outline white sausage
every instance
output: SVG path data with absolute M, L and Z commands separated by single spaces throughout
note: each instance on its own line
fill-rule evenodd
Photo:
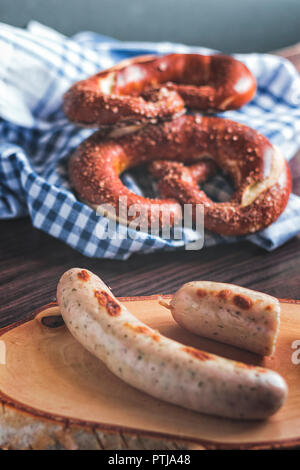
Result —
M 125 382 L 157 398 L 197 411 L 220 416 L 238 419 L 263 419 L 277 411 L 284 403 L 287 393 L 286 383 L 280 375 L 270 370 L 247 365 L 219 357 L 181 344 L 163 336 L 137 319 L 114 297 L 108 288 L 97 276 L 86 270 L 75 268 L 66 272 L 59 281 L 57 292 L 57 299 L 65 322 L 70 331 L 79 342 L 93 354 L 103 361 L 112 372 Z
M 279 330 L 280 322 L 280 305 L 278 299 L 271 296 L 235 285 L 208 281 L 193 281 L 182 286 L 174 295 L 168 307 L 177 323 L 193 333 L 242 348 L 261 355 L 273 355 Z

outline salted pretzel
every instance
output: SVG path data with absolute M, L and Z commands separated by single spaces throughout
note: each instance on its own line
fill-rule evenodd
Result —
M 69 162 L 69 174 L 72 185 L 84 201 L 94 208 L 106 203 L 116 208 L 117 215 L 119 210 L 119 196 L 127 196 L 128 211 L 133 204 L 139 204 L 146 212 L 146 220 L 162 224 L 161 213 L 156 211 L 157 205 L 164 205 L 169 208 L 172 223 L 182 214 L 180 204 L 191 204 L 192 209 L 198 204 L 204 205 L 205 228 L 223 235 L 240 235 L 254 232 L 268 226 L 277 219 L 286 206 L 291 189 L 291 178 L 288 166 L 282 154 L 263 136 L 256 131 L 244 125 L 218 117 L 184 115 L 176 119 L 145 126 L 133 133 L 113 138 L 108 136 L 104 139 L 101 132 L 96 132 L 76 149 Z M 155 177 L 159 179 L 159 187 L 166 199 L 149 199 L 135 194 L 122 184 L 119 176 L 123 171 L 141 164 L 148 164 Z M 230 201 L 219 203 L 214 202 L 199 188 L 198 183 L 214 172 L 215 164 L 230 176 L 235 186 L 235 191 Z M 215 163 L 209 166 L 201 159 L 211 158 Z M 135 218 L 128 212 L 128 220 Z
M 241 107 L 252 98 L 256 90 L 255 78 L 244 64 L 230 56 L 218 55 L 205 56 L 198 54 L 171 54 L 160 57 L 154 56 L 144 56 L 128 59 L 111 68 L 101 72 L 87 79 L 75 83 L 64 95 L 63 109 L 69 120 L 79 125 L 93 127 L 119 125 L 129 125 L 152 122 L 157 120 L 174 118 L 183 113 L 186 107 L 207 112 L 224 111 Z

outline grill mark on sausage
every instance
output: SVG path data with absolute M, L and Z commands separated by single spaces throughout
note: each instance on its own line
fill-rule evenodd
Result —
M 207 295 L 207 291 L 205 289 L 201 288 L 198 288 L 196 292 L 198 297 L 202 298 L 206 296 Z
M 245 310 L 249 310 L 252 307 L 253 303 L 251 299 L 245 296 L 241 295 L 236 295 L 233 297 L 233 301 L 236 306 Z
M 204 351 L 198 350 L 194 348 L 190 347 L 183 347 L 182 350 L 190 355 L 195 358 L 202 361 L 213 360 L 214 358 L 214 356 Z
M 225 300 L 229 298 L 231 295 L 232 294 L 231 290 L 227 289 L 225 289 L 221 290 L 218 294 L 218 297 L 221 299 Z
M 108 314 L 112 316 L 116 316 L 120 315 L 121 311 L 121 309 L 120 305 L 116 302 L 114 300 L 107 292 L 98 290 L 94 290 L 94 295 L 96 298 L 99 304 L 105 308 Z
M 150 337 L 155 341 L 160 341 L 160 337 L 159 333 L 157 333 L 153 332 L 150 328 L 144 326 L 138 325 L 133 325 L 128 322 L 126 322 L 125 321 L 124 326 L 131 328 L 135 333 L 140 334 L 144 334 Z
M 77 277 L 81 280 L 85 282 L 87 282 L 90 278 L 90 274 L 85 270 L 81 270 L 81 271 L 77 273 Z

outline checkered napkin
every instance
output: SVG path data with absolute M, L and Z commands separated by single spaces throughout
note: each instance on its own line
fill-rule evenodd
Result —
M 134 252 L 147 253 L 159 250 L 183 249 L 186 244 L 200 236 L 192 230 L 184 230 L 182 239 L 167 239 L 140 232 L 128 234 L 124 227 L 119 226 L 118 237 L 106 238 L 108 220 L 77 200 L 68 183 L 66 164 L 69 156 L 82 140 L 88 137 L 93 130 L 79 129 L 68 121 L 61 110 L 62 96 L 72 83 L 111 66 L 122 59 L 143 54 L 158 54 L 195 52 L 209 54 L 212 50 L 167 43 L 125 43 L 88 32 L 81 33 L 70 39 L 36 22 L 31 22 L 26 30 L 0 24 L 0 218 L 5 219 L 29 215 L 34 226 L 61 240 L 87 256 L 101 258 L 127 259 Z M 258 91 L 255 98 L 240 110 L 225 112 L 223 116 L 243 123 L 256 129 L 267 137 L 282 150 L 287 159 L 291 158 L 300 146 L 300 79 L 294 67 L 286 60 L 275 56 L 262 54 L 238 54 L 234 56 L 244 62 L 256 77 L 258 84 Z M 205 231 L 205 247 L 221 243 L 230 243 L 242 239 L 246 239 L 268 250 L 275 249 L 300 231 L 300 198 L 292 194 L 286 209 L 279 219 L 268 228 L 256 234 L 244 237 L 222 237 Z M 232 190 L 219 174 L 204 185 L 204 190 L 212 199 L 222 201 L 227 199 Z M 123 180 L 126 185 L 139 194 L 151 191 L 151 183 L 145 174 L 139 177 L 136 172 L 124 174 Z

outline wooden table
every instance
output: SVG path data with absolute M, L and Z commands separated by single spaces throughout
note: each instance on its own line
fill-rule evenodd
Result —
M 0 222 L 0 327 L 28 316 L 33 310 L 55 298 L 56 284 L 61 274 L 70 267 L 78 266 L 87 268 L 100 275 L 110 286 L 116 296 L 125 296 L 148 295 L 162 293 L 173 293 L 182 283 L 196 279 L 203 279 L 236 283 L 248 287 L 261 290 L 281 298 L 300 299 L 300 236 L 296 237 L 272 253 L 267 252 L 247 242 L 243 242 L 228 246 L 219 246 L 191 252 L 186 251 L 182 252 L 160 253 L 148 255 L 134 255 L 127 261 L 119 261 L 92 259 L 83 256 L 59 241 L 33 228 L 28 218 Z M 291 163 L 294 184 L 293 191 L 300 196 L 300 151 Z M 280 51 L 278 53 L 288 58 L 300 69 L 300 43 L 294 47 Z

